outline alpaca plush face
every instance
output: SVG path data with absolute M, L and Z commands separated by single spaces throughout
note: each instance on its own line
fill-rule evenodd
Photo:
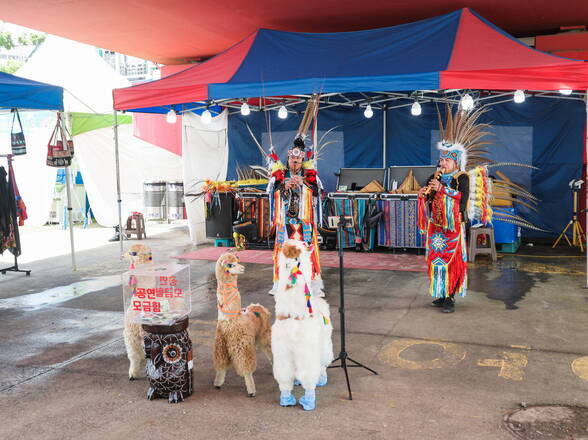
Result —
M 216 271 L 217 277 L 221 276 L 234 275 L 238 275 L 244 273 L 244 266 L 240 264 L 239 259 L 234 253 L 225 253 L 217 260 L 216 267 Z
M 312 266 L 310 258 L 310 249 L 304 242 L 295 240 L 289 240 L 284 243 L 281 254 L 279 256 L 279 283 L 284 289 L 288 289 L 294 286 L 292 282 L 292 274 L 298 269 L 301 273 L 304 280 L 310 287 L 310 283 L 312 271 Z M 297 285 L 303 287 L 302 283 L 298 283 Z
M 123 256 L 129 263 L 137 265 L 138 264 L 144 264 L 152 262 L 152 255 L 151 248 L 145 245 L 141 244 L 136 244 L 131 246 L 127 252 Z

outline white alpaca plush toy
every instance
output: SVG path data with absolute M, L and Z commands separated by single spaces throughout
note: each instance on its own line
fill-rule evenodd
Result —
M 279 274 L 278 286 L 275 296 L 275 309 L 276 319 L 272 327 L 273 374 L 280 387 L 280 406 L 296 406 L 296 399 L 291 393 L 296 378 L 305 390 L 305 395 L 298 401 L 305 410 L 313 410 L 316 406 L 315 387 L 327 384 L 327 366 L 333 361 L 333 351 L 331 338 L 332 332 L 329 306 L 323 298 L 311 296 L 310 285 L 312 272 L 309 248 L 304 242 L 288 239 L 279 255 Z
M 133 380 L 140 377 L 145 360 L 144 345 L 144 339 L 145 333 L 140 324 L 134 321 L 137 313 L 129 307 L 125 312 L 123 336 L 128 358 L 130 363 L 129 370 L 129 380 Z M 152 264 L 152 254 L 151 250 L 148 246 L 140 244 L 135 244 L 122 256 L 130 262 L 130 269 L 147 264 Z M 149 288 L 154 286 L 153 280 L 147 277 L 135 277 L 137 283 L 137 287 Z

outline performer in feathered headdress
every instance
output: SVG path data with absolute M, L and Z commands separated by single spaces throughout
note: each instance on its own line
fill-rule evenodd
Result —
M 306 242 L 311 248 L 312 273 L 311 290 L 313 295 L 324 296 L 320 267 L 319 250 L 317 239 L 317 228 L 320 182 L 314 169 L 313 154 L 312 149 L 307 149 L 301 137 L 296 137 L 292 146 L 288 151 L 288 159 L 286 167 L 280 161 L 274 164 L 268 189 L 273 200 L 271 214 L 275 232 L 274 261 L 274 286 L 270 292 L 272 294 L 277 285 L 279 267 L 277 260 L 285 240 L 292 239 Z
M 465 296 L 467 288 L 467 261 L 465 225 L 468 220 L 472 227 L 490 225 L 493 217 L 502 221 L 534 229 L 539 229 L 521 217 L 499 210 L 494 213 L 489 202 L 493 197 L 492 190 L 493 184 L 519 197 L 515 199 L 507 196 L 508 200 L 522 204 L 532 209 L 537 200 L 534 196 L 523 188 L 505 179 L 489 179 L 488 168 L 500 166 L 518 166 L 535 168 L 529 165 L 517 163 L 491 163 L 487 156 L 487 146 L 491 144 L 486 139 L 490 125 L 476 122 L 485 109 L 483 108 L 469 112 L 458 109 L 455 115 L 448 105 L 446 111 L 447 120 L 444 128 L 439 112 L 439 123 L 441 140 L 437 145 L 440 155 L 438 171 L 430 178 L 428 184 L 419 191 L 419 214 L 418 219 L 420 232 L 427 235 L 427 260 L 430 283 L 430 294 L 436 298 L 433 302 L 434 306 L 443 308 L 443 312 L 450 313 L 454 311 L 454 301 L 455 295 Z M 495 199 L 503 199 L 505 195 L 497 195 Z
M 438 143 L 440 153 L 439 170 L 429 181 L 428 186 L 422 188 L 419 192 L 419 226 L 422 232 L 427 234 L 427 259 L 430 282 L 430 294 L 436 298 L 433 302 L 434 306 L 443 307 L 443 312 L 450 313 L 454 311 L 454 295 L 465 295 L 467 284 L 467 259 L 465 229 L 466 212 L 469 193 L 469 175 L 463 170 L 466 152 L 462 144 L 445 139 Z

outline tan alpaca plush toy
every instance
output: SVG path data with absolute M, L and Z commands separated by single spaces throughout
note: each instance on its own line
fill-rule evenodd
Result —
M 271 361 L 271 340 L 270 313 L 266 308 L 258 304 L 252 304 L 241 310 L 241 298 L 237 286 L 237 277 L 244 272 L 244 268 L 239 262 L 238 257 L 233 253 L 229 252 L 220 256 L 216 264 L 218 319 L 213 357 L 216 374 L 214 382 L 215 387 L 220 388 L 224 383 L 227 368 L 232 364 L 239 376 L 244 378 L 249 397 L 254 397 L 256 392 L 253 376 L 257 366 L 256 347 L 260 348 Z

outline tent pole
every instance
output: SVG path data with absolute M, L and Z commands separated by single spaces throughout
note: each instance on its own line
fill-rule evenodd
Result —
M 383 109 L 383 147 L 382 162 L 383 160 L 382 166 L 385 170 L 386 169 L 387 159 L 386 155 L 387 145 L 387 135 L 386 131 L 387 119 L 387 108 L 384 104 Z
M 115 165 L 116 173 L 117 193 L 118 217 L 118 231 L 120 247 L 120 259 L 123 260 L 123 236 L 124 232 L 122 226 L 121 190 L 120 183 L 119 151 L 118 132 L 118 127 L 117 112 L 115 109 L 114 114 L 114 132 L 115 154 Z
M 75 253 L 74 237 L 72 217 L 72 202 L 71 183 L 69 167 L 64 167 L 66 184 L 67 204 L 67 218 L 69 225 L 70 245 L 70 249 L 72 264 L 72 272 L 77 270 L 76 264 Z M 67 120 L 65 112 L 62 112 L 61 115 L 63 127 L 66 128 L 67 126 Z M 66 146 L 68 140 L 66 134 L 64 132 L 64 139 L 62 139 L 63 145 Z

